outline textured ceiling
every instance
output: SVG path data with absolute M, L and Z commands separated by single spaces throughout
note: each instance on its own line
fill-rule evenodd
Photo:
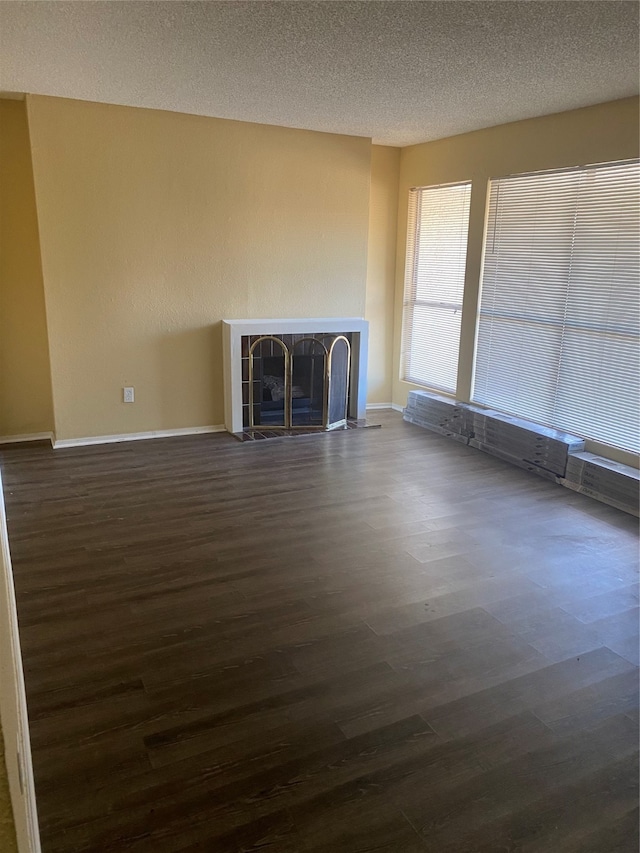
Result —
M 639 74 L 638 3 L 613 0 L 545 0 L 405 2 L 234 2 L 0 2 L 0 89 L 146 107 L 370 137 L 382 144 L 406 145 L 512 121 L 637 94 Z

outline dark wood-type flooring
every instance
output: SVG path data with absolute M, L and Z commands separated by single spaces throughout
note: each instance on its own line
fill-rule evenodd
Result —
M 235 853 L 253 851 L 280 853 L 495 853 L 509 851 L 638 853 L 638 616 L 636 519 L 383 413 L 384 428 L 241 444 L 228 435 L 209 435 L 53 451 L 43 446 L 6 449 L 1 453 L 21 628 L 43 853 Z

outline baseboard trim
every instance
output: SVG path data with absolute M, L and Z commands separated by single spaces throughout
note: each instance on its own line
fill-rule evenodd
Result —
M 166 430 L 160 430 L 136 433 L 84 437 L 80 438 L 53 440 L 53 449 L 59 449 L 95 445 L 143 440 L 221 432 L 226 431 L 226 427 L 222 424 L 198 427 Z
M 15 435 L 0 436 L 0 444 L 24 443 L 29 442 L 48 440 L 53 444 L 53 432 L 41 432 L 43 433 L 38 433 Z
M 381 403 L 367 404 L 366 409 L 369 410 L 392 410 L 400 412 L 404 411 L 403 407 L 393 403 L 390 402 L 386 403 Z

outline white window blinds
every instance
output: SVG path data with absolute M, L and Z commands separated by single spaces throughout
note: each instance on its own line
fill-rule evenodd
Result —
M 639 450 L 639 309 L 640 165 L 637 161 L 510 177 L 491 181 L 472 399 L 488 406 L 625 449 Z
M 455 393 L 468 233 L 471 183 L 410 189 L 409 203 L 402 342 L 402 379 Z

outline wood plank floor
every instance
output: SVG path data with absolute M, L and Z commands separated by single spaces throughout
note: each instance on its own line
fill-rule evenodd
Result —
M 391 412 L 381 414 L 382 428 L 242 444 L 222 434 L 53 451 L 45 447 L 14 447 L 1 453 L 25 667 L 35 774 L 44 853 L 249 853 L 479 852 L 636 853 L 638 846 L 638 561 L 636 519 L 402 421 Z

